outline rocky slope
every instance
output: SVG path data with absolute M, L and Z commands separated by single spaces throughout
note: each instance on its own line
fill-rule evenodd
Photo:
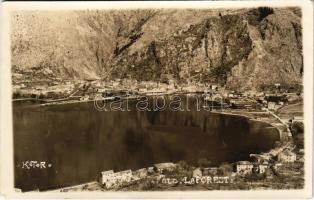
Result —
M 254 9 L 228 10 L 155 10 L 111 11 L 80 11 L 55 14 L 56 13 L 20 13 L 13 15 L 12 54 L 12 68 L 24 69 L 49 68 L 55 76 L 80 79 L 100 77 L 104 79 L 123 78 L 133 78 L 139 80 L 149 80 L 162 81 L 172 78 L 180 82 L 211 82 L 218 83 L 232 89 L 258 89 L 261 85 L 278 83 L 287 84 L 301 83 L 303 70 L 301 14 L 300 10 L 296 8 L 258 8 Z M 42 14 L 45 20 L 52 23 L 43 23 Z

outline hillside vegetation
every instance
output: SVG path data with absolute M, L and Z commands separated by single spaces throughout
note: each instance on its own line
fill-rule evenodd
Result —
M 263 85 L 278 83 L 287 84 L 297 84 L 302 82 L 303 66 L 301 13 L 299 8 L 262 8 L 231 10 L 204 10 L 181 9 L 143 10 L 96 10 L 74 11 L 20 11 L 12 14 L 11 45 L 13 71 L 22 74 L 31 71 L 39 75 L 48 71 L 49 75 L 66 79 L 83 79 L 100 78 L 107 80 L 118 78 L 132 78 L 140 81 L 145 80 L 161 81 L 166 78 L 172 78 L 179 82 L 215 82 L 232 89 L 258 89 Z

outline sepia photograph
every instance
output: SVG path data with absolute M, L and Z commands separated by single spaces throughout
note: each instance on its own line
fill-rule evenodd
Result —
M 308 42 L 313 42 L 313 20 L 307 21 L 309 15 L 313 17 L 313 2 L 302 1 L 291 3 L 258 1 L 254 4 L 238 1 L 227 5 L 221 2 L 155 2 L 150 5 L 140 2 L 104 2 L 80 4 L 73 2 L 66 7 L 59 3 L 29 6 L 25 3 L 7 4 L 5 21 L 7 30 L 5 46 L 7 63 L 1 71 L 2 77 L 6 77 L 8 100 L 0 105 L 9 115 L 2 114 L 2 137 L 8 137 L 6 144 L 10 146 L 0 162 L 11 167 L 6 168 L 14 194 L 68 194 L 86 192 L 100 194 L 138 192 L 142 194 L 173 192 L 178 195 L 184 192 L 208 192 L 206 199 L 213 192 L 258 192 L 262 194 L 272 191 L 278 195 L 286 191 L 306 196 L 311 195 L 312 181 L 313 88 L 313 44 Z M 4 127 L 4 123 L 12 117 L 12 121 Z

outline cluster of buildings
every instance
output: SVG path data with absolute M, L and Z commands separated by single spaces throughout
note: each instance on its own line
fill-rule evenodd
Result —
M 260 164 L 254 164 L 248 161 L 240 161 L 236 163 L 236 173 L 240 175 L 242 175 L 254 173 L 258 173 L 262 174 L 266 172 L 266 170 L 269 166 L 268 162 L 264 162 Z
M 207 176 L 211 176 L 218 175 L 220 170 L 218 167 L 207 167 L 203 168 L 197 167 L 199 168 L 195 168 L 192 173 L 192 177 L 198 177 Z
M 269 162 L 263 159 L 256 162 L 244 161 L 239 161 L 235 163 L 228 165 L 232 167 L 228 169 L 227 172 L 221 167 L 202 167 L 204 168 L 197 167 L 192 170 L 192 177 L 200 177 L 215 176 L 217 177 L 229 175 L 230 176 L 240 176 L 254 174 L 266 174 L 271 169 L 279 172 L 283 165 L 288 163 L 293 163 L 297 161 L 297 156 L 290 148 L 286 148 L 278 153 L 276 162 Z M 167 162 L 169 163 L 162 163 L 156 164 L 151 167 L 139 169 L 134 171 L 130 170 L 115 172 L 113 170 L 105 171 L 101 172 L 101 178 L 100 182 L 105 188 L 110 189 L 120 187 L 145 178 L 152 175 L 156 175 L 158 181 L 165 178 L 164 172 L 175 172 L 176 169 L 178 169 L 178 164 Z
M 142 81 L 140 82 L 136 80 L 130 79 L 116 79 L 104 83 L 104 86 L 109 89 L 114 90 L 122 90 L 133 91 L 134 93 L 151 95 L 155 94 L 159 94 L 170 93 L 176 91 L 177 88 L 175 83 L 173 80 L 169 80 L 168 83 L 157 82 L 153 81 Z
M 240 161 L 238 162 L 233 164 L 229 164 L 230 168 L 226 170 L 221 167 L 213 167 L 199 168 L 199 167 L 193 170 L 193 177 L 212 176 L 224 176 L 228 175 L 230 176 L 245 175 L 249 174 L 256 173 L 262 174 L 266 172 L 266 170 L 269 166 L 269 164 L 265 162 L 264 162 L 260 164 L 254 164 L 248 161 Z
M 207 94 L 208 92 L 215 93 L 223 92 L 219 95 L 224 99 L 223 101 L 227 104 L 226 106 L 235 109 L 246 109 L 248 110 L 259 109 L 264 106 L 270 110 L 276 110 L 284 105 L 285 103 L 296 100 L 300 98 L 300 94 L 296 94 L 295 92 L 285 93 L 283 92 L 287 90 L 275 90 L 275 92 L 267 94 L 264 92 L 255 92 L 251 91 L 245 92 L 232 91 L 221 88 L 216 84 L 196 83 L 183 83 L 179 84 L 171 77 L 167 77 L 167 81 L 162 81 L 158 82 L 154 81 L 139 81 L 132 79 L 116 79 L 108 81 L 105 81 L 98 79 L 70 81 L 58 79 L 54 80 L 51 80 L 44 84 L 44 83 L 36 84 L 33 80 L 30 88 L 26 83 L 14 84 L 14 91 L 18 91 L 25 90 L 25 93 L 31 93 L 49 99 L 58 99 L 57 96 L 64 97 L 72 94 L 72 92 L 77 91 L 74 97 L 78 100 L 85 101 L 92 98 L 97 94 L 104 94 L 108 91 L 112 91 L 116 92 L 123 91 L 127 91 L 135 95 L 157 95 L 179 93 L 192 93 Z M 212 101 L 212 98 L 206 99 L 208 95 L 203 99 Z M 280 84 L 279 86 L 275 84 L 274 88 L 280 88 Z
M 235 166 L 236 168 L 236 174 L 243 175 L 251 174 L 254 173 L 258 173 L 262 174 L 266 173 L 267 169 L 273 168 L 272 169 L 277 171 L 280 170 L 281 166 L 283 166 L 283 164 L 293 163 L 297 161 L 297 154 L 288 148 L 284 148 L 281 152 L 278 153 L 276 161 L 271 163 L 267 161 L 262 159 L 261 161 L 257 162 L 241 161 L 237 162 Z
M 153 166 L 145 168 L 143 168 L 133 171 L 129 169 L 129 170 L 122 171 L 118 172 L 115 172 L 112 170 L 105 171 L 101 172 L 101 178 L 100 183 L 106 187 L 108 189 L 114 188 L 128 184 L 131 182 L 140 180 L 145 178 L 149 175 L 151 175 L 155 173 L 161 174 L 165 171 L 172 172 L 177 168 L 177 165 L 173 163 L 167 162 L 169 163 L 162 163 L 156 164 Z M 157 177 L 160 179 L 164 177 L 165 176 L 161 175 Z
M 60 83 L 56 81 L 44 82 L 46 81 L 39 81 L 37 82 L 33 81 L 29 84 L 26 80 L 24 83 L 19 84 L 15 84 L 13 87 L 13 99 L 22 98 L 53 99 L 63 98 L 67 96 L 71 93 L 75 87 L 73 83 L 69 81 L 63 81 Z
M 270 156 L 268 159 L 264 157 L 258 157 L 261 158 L 254 162 L 246 161 L 240 161 L 230 164 L 226 164 L 229 166 L 227 167 L 222 166 L 218 167 L 196 168 L 193 171 L 193 177 L 211 176 L 224 175 L 228 175 L 234 177 L 239 176 L 243 176 L 255 174 L 266 174 L 267 178 L 271 177 L 274 171 L 280 174 L 286 174 L 287 172 L 286 168 L 291 164 L 297 162 L 301 162 L 305 161 L 301 159 L 297 159 L 297 154 L 289 148 L 285 148 L 276 155 L 275 161 L 270 159 Z M 299 150 L 302 151 L 304 150 Z
M 132 172 L 131 170 L 127 170 L 118 172 L 114 172 L 113 170 L 111 170 L 107 171 L 101 172 L 101 184 L 105 185 L 107 189 L 108 188 L 111 188 L 118 185 L 121 185 L 125 183 L 131 182 L 132 178 Z
M 226 95 L 226 98 L 231 108 L 238 109 L 245 109 L 249 110 L 256 109 L 267 108 L 270 110 L 275 111 L 282 107 L 289 102 L 300 100 L 303 96 L 296 94 L 298 93 L 269 93 L 261 92 L 257 93 L 253 92 L 242 93 L 233 91 L 229 91 Z
M 294 93 L 276 93 L 256 92 L 252 91 L 242 92 L 230 90 L 219 90 L 218 85 L 210 85 L 209 87 L 205 87 L 204 93 L 208 92 L 214 94 L 219 93 L 225 103 L 229 105 L 225 107 L 229 107 L 233 109 L 257 110 L 264 108 L 262 107 L 267 108 L 274 111 L 278 109 L 284 105 L 288 102 L 294 101 L 302 98 L 298 94 Z M 204 99 L 207 100 L 212 100 L 212 98 Z

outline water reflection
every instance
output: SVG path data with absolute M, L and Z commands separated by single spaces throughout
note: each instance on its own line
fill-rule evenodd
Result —
M 175 112 L 170 110 L 150 112 L 137 111 L 133 109 L 128 112 L 99 112 L 95 110 L 92 103 L 82 103 L 84 104 L 41 107 L 24 107 L 20 105 L 14 105 L 14 142 L 15 186 L 24 190 L 57 188 L 95 180 L 101 171 L 112 169 L 116 171 L 128 169 L 136 169 L 150 166 L 155 163 L 184 160 L 192 164 L 197 164 L 199 159 L 204 158 L 210 160 L 212 165 L 217 165 L 222 162 L 230 162 L 238 160 L 247 159 L 249 154 L 269 150 L 279 136 L 275 129 L 269 129 L 266 123 L 251 121 L 244 117 L 216 114 L 205 111 Z M 52 168 L 26 170 L 21 168 L 21 162 L 28 160 L 45 161 L 52 164 Z

